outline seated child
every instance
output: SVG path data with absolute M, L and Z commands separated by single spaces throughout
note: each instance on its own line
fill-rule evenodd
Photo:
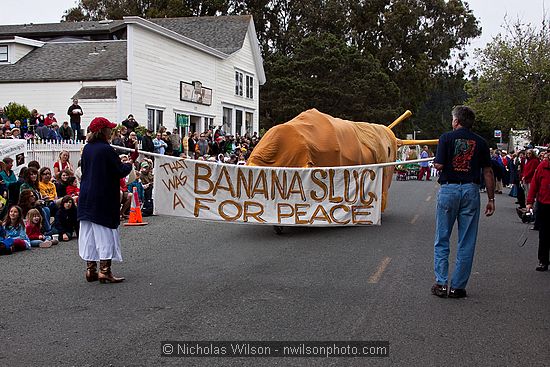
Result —
M 43 218 L 39 210 L 35 208 L 28 210 L 26 221 L 26 233 L 29 238 L 31 246 L 32 247 L 48 248 L 52 246 L 58 244 L 58 240 L 53 239 L 49 236 L 45 236 L 41 231 Z
M 53 225 L 53 229 L 56 233 L 60 235 L 60 240 L 64 241 L 68 241 L 72 239 L 75 232 L 78 237 L 79 225 L 77 218 L 77 213 L 75 204 L 73 198 L 67 195 L 63 197 L 61 201 L 61 205 L 56 214 L 55 219 Z
M 78 183 L 76 177 L 72 176 L 67 179 L 67 183 L 68 185 L 66 189 L 66 193 L 74 199 L 76 204 L 79 194 L 80 190 L 78 186 Z
M 3 222 L 3 230 L 5 234 L 5 238 L 1 240 L 5 247 L 12 252 L 23 251 L 31 248 L 30 241 L 26 233 L 22 214 L 22 210 L 18 205 L 14 205 L 9 208 L 8 214 Z
M 138 197 L 141 204 L 144 202 L 144 191 L 145 191 L 140 179 L 140 171 L 135 171 L 136 179 L 132 182 L 127 185 L 128 189 L 128 191 L 131 195 L 133 192 L 133 187 L 137 188 Z

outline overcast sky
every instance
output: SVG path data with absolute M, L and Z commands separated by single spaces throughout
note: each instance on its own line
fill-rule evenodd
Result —
M 495 35 L 502 31 L 501 25 L 503 25 L 505 14 L 513 21 L 519 18 L 526 23 L 530 23 L 539 27 L 542 21 L 543 15 L 544 0 L 468 0 L 470 7 L 473 11 L 475 16 L 479 19 L 483 30 L 482 36 L 472 42 L 472 47 L 483 47 Z M 53 22 L 59 22 L 66 9 L 76 6 L 77 0 L 0 0 L 2 13 L 1 20 L 2 24 L 46 23 Z M 547 0 L 546 6 L 550 7 L 550 0 Z

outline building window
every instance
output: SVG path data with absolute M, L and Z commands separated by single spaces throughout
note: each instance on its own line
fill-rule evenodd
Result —
M 223 129 L 226 134 L 231 134 L 232 124 L 232 118 L 233 110 L 229 108 L 225 107 L 223 109 L 223 122 L 222 131 Z
M 161 125 L 162 127 L 163 124 L 163 110 L 151 108 L 147 108 L 147 128 L 152 131 L 158 131 Z
M 235 73 L 235 94 L 239 96 L 243 96 L 243 74 L 244 73 L 237 71 Z
M 254 80 L 253 76 L 247 75 L 246 76 L 246 97 L 252 99 L 253 99 L 253 88 L 254 84 L 253 80 Z
M 236 127 L 235 134 L 241 136 L 242 134 L 243 116 L 243 111 L 237 109 L 236 112 Z
M 253 113 L 247 112 L 246 111 L 245 118 L 245 123 L 246 133 L 247 133 L 250 135 L 248 136 L 252 136 L 253 132 Z
M 214 128 L 214 118 L 209 117 L 205 117 L 204 119 L 205 123 L 205 130 L 211 129 L 212 131 Z
M 8 62 L 8 46 L 6 45 L 0 45 L 0 62 Z

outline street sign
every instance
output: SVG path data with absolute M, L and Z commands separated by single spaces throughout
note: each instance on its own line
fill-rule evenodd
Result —
M 494 137 L 496 138 L 500 138 L 502 137 L 502 133 L 501 130 L 494 130 Z

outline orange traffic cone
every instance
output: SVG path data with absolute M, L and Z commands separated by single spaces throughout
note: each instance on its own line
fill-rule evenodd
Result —
M 137 192 L 137 188 L 133 186 L 132 201 L 130 211 L 130 215 L 129 219 L 127 223 L 124 223 L 125 226 L 138 226 L 147 225 L 148 223 L 147 222 L 143 222 L 142 216 L 139 199 Z

